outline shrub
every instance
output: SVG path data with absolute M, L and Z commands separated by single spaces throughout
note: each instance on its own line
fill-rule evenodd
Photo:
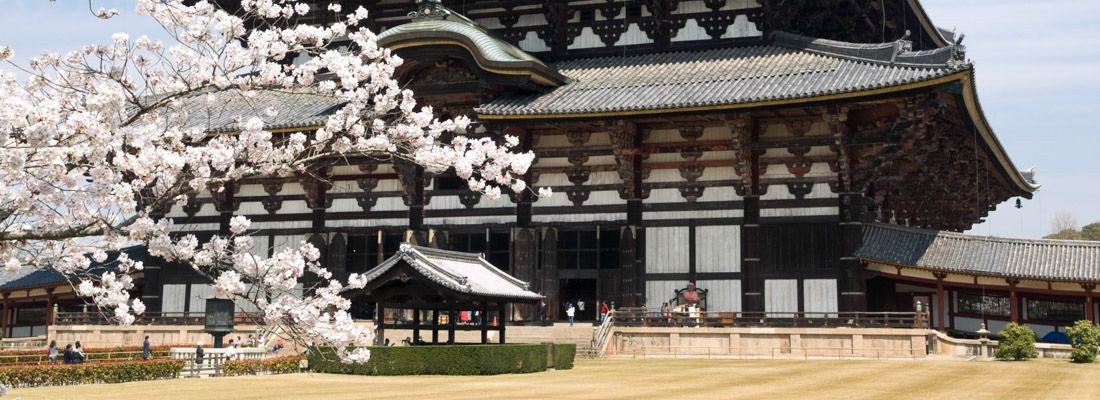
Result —
M 371 375 L 491 375 L 511 373 L 529 373 L 545 371 L 547 367 L 547 351 L 545 345 L 537 344 L 517 344 L 513 345 L 476 345 L 430 346 L 372 347 L 370 360 L 364 364 L 342 364 L 331 348 L 311 349 L 309 356 L 309 366 L 311 371 L 328 373 Z
M 161 360 L 92 363 L 65 365 L 25 365 L 0 367 L 0 383 L 14 387 L 24 387 L 99 383 L 116 383 L 171 378 L 177 378 L 184 367 L 184 361 L 180 360 L 163 359 Z
M 122 346 L 109 348 L 85 348 L 86 362 L 135 360 L 140 360 L 142 355 L 142 346 Z M 0 351 L 0 365 L 44 363 L 48 362 L 48 348 L 30 350 L 12 350 Z M 172 347 L 190 347 L 190 345 L 164 345 L 151 347 L 151 358 L 168 358 Z M 61 346 L 59 350 L 58 362 L 60 362 L 65 347 Z
M 1079 320 L 1071 327 L 1066 332 L 1072 346 L 1072 350 L 1070 358 L 1072 362 L 1079 363 L 1091 363 L 1095 361 L 1100 343 L 1100 327 L 1087 320 Z
M 572 369 L 576 353 L 576 344 L 553 344 L 553 365 L 555 370 L 561 370 Z
M 1034 331 L 1027 327 L 1014 323 L 1008 323 L 1000 333 L 1000 337 L 998 346 L 996 350 L 996 358 L 1004 360 L 1024 360 L 1037 357 L 1038 354 L 1035 346 L 1036 338 Z
M 255 375 L 263 373 L 272 374 L 277 374 L 294 373 L 299 371 L 300 362 L 304 358 L 300 356 L 287 356 L 256 360 L 234 360 L 226 361 L 222 366 L 224 375 L 228 376 L 251 375 Z

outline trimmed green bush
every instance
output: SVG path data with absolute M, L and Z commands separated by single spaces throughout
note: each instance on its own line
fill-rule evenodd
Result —
M 136 361 L 58 365 L 25 365 L 0 367 L 0 383 L 14 387 L 25 387 L 101 383 L 115 383 L 172 378 L 178 378 L 184 366 L 184 360 L 161 359 L 163 360 Z
M 545 371 L 547 367 L 545 345 L 537 344 L 514 344 L 512 345 L 476 345 L 371 347 L 371 359 L 365 364 L 342 364 L 331 348 L 312 349 L 309 353 L 309 367 L 313 372 L 367 375 L 491 375 L 517 373 L 529 373 Z
M 85 348 L 86 362 L 140 360 L 142 355 L 142 346 L 122 346 L 109 348 Z M 10 350 L 0 351 L 0 365 L 48 363 L 48 349 L 43 348 L 32 350 Z M 163 345 L 151 347 L 151 358 L 169 358 L 171 347 L 189 347 L 193 345 Z M 59 348 L 58 363 L 62 361 L 64 346 Z
M 1003 360 L 1024 360 L 1037 357 L 1038 353 L 1035 345 L 1036 339 L 1034 331 L 1028 327 L 1013 323 L 1009 323 L 1005 327 L 999 334 L 999 342 L 996 351 L 996 358 Z
M 565 370 L 573 368 L 576 351 L 576 344 L 553 344 L 553 365 L 555 370 Z
M 230 360 L 225 362 L 222 367 L 224 375 L 228 376 L 251 375 L 255 375 L 263 373 L 272 374 L 282 374 L 299 372 L 300 362 L 304 357 L 298 356 L 287 356 L 264 359 L 252 360 Z
M 1079 320 L 1071 327 L 1066 332 L 1072 346 L 1072 350 L 1070 358 L 1072 362 L 1079 363 L 1091 363 L 1095 361 L 1100 343 L 1100 327 L 1087 320 Z

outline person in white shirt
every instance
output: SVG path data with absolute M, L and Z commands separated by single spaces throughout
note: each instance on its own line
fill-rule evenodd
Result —
M 570 328 L 574 325 L 574 318 L 576 310 L 572 304 L 569 304 L 566 311 L 566 312 L 568 319 Z
M 224 353 L 226 360 L 232 360 L 236 359 L 237 354 L 236 347 L 233 340 L 230 340 L 226 349 Z

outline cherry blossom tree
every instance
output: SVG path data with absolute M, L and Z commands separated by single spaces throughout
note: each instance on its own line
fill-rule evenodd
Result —
M 474 190 L 496 199 L 504 186 L 515 192 L 530 190 L 520 178 L 534 161 L 532 152 L 516 152 L 517 138 L 468 137 L 469 118 L 435 119 L 431 107 L 418 107 L 411 92 L 400 87 L 393 74 L 403 61 L 375 43 L 375 34 L 365 27 L 366 10 L 344 10 L 336 3 L 321 11 L 293 1 L 245 0 L 230 12 L 209 1 L 136 0 L 137 12 L 156 20 L 172 40 L 168 43 L 117 32 L 106 45 L 90 45 L 66 54 L 48 53 L 31 59 L 27 66 L 11 63 L 12 51 L 0 45 L 0 59 L 11 67 L 0 74 L 0 260 L 6 268 L 51 268 L 68 276 L 80 295 L 90 298 L 118 323 L 129 324 L 146 309 L 139 299 L 130 299 L 131 275 L 144 265 L 120 254 L 115 270 L 100 272 L 89 267 L 134 242 L 146 246 L 151 256 L 190 265 L 213 280 L 216 295 L 255 304 L 267 326 L 278 326 L 301 343 L 336 347 L 345 361 L 362 362 L 370 357 L 366 349 L 344 350 L 350 346 L 370 344 L 372 333 L 352 322 L 346 291 L 365 286 L 363 276 L 355 274 L 340 283 L 319 262 L 321 251 L 307 243 L 280 251 L 268 258 L 254 256 L 247 217 L 233 216 L 229 234 L 201 242 L 193 235 L 174 234 L 173 221 L 160 212 L 203 190 L 217 191 L 245 178 L 304 174 L 317 164 L 366 158 L 410 162 L 436 173 L 453 169 Z M 281 110 L 272 106 L 252 115 L 236 115 L 233 132 L 213 131 L 201 114 L 229 97 L 248 100 L 270 93 L 305 93 L 339 101 L 342 105 L 315 131 L 279 135 L 265 127 L 264 116 L 277 116 Z M 294 22 L 312 11 L 338 14 L 337 22 L 322 26 Z M 106 20 L 119 12 L 101 9 L 96 14 Z M 303 284 L 318 281 L 303 291 Z

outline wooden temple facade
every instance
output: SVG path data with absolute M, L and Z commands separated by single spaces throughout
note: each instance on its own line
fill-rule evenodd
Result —
M 976 93 L 973 70 L 956 38 L 934 27 L 918 2 L 725 0 L 443 1 L 380 0 L 345 2 L 345 10 L 368 7 L 380 42 L 406 60 L 399 77 L 442 117 L 469 115 L 477 122 L 473 135 L 519 136 L 522 149 L 536 152 L 537 161 L 525 177 L 531 187 L 553 187 L 555 196 L 539 199 L 525 191 L 488 201 L 451 174 L 432 175 L 414 165 L 366 160 L 324 166 L 297 177 L 252 179 L 192 196 L 186 204 L 167 211 L 179 231 L 204 235 L 226 232 L 232 214 L 250 216 L 258 253 L 269 253 L 307 240 L 325 251 L 325 263 L 337 277 L 366 272 L 398 252 L 401 243 L 479 254 L 547 298 L 549 316 L 564 317 L 564 302 L 587 303 L 579 317 L 592 319 L 600 301 L 618 305 L 658 307 L 691 281 L 708 290 L 711 311 L 867 311 L 870 305 L 864 265 L 855 253 L 863 243 L 862 223 L 872 222 L 954 231 L 966 230 L 999 204 L 1014 197 L 1029 198 L 1037 186 L 1014 166 L 985 120 Z M 280 132 L 311 132 L 323 123 L 329 100 L 282 93 L 263 97 L 248 105 L 225 101 L 221 119 L 206 117 L 212 131 L 232 132 L 236 116 L 261 116 Z M 145 263 L 143 298 L 153 312 L 199 311 L 210 286 L 185 268 Z M 294 111 L 266 117 L 264 101 Z M 532 308 L 517 308 L 512 319 L 531 319 Z M 356 313 L 369 317 L 374 306 L 363 300 Z

